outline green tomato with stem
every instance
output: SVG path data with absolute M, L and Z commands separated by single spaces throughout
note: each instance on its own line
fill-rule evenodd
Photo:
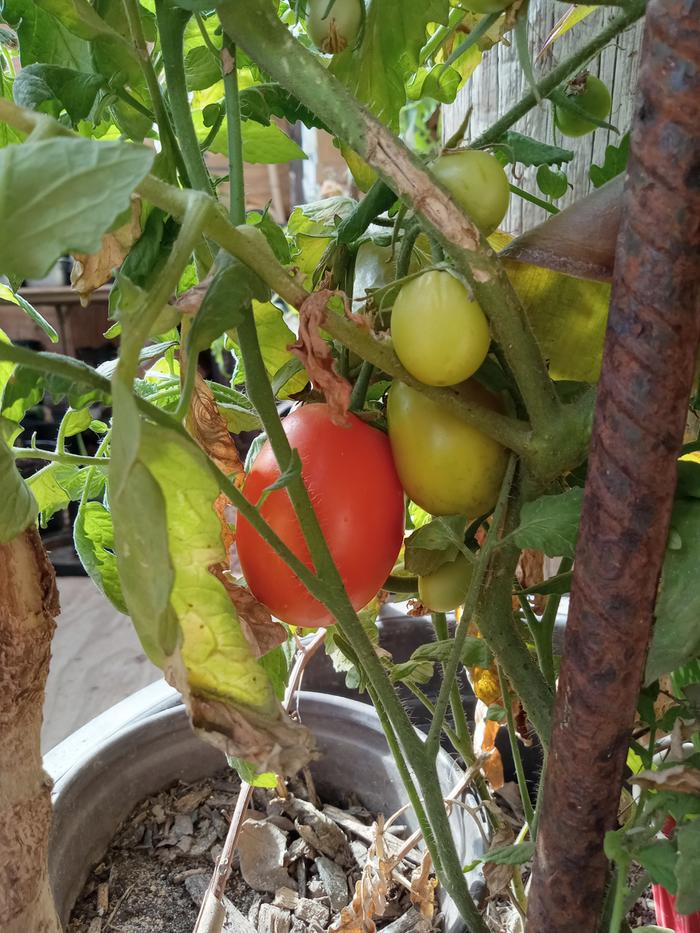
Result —
M 611 97 L 607 86 L 599 78 L 584 72 L 570 82 L 566 91 L 567 98 L 572 102 L 598 120 L 605 120 L 610 113 L 611 107 Z M 598 126 L 583 117 L 557 104 L 555 108 L 555 124 L 563 135 L 571 137 L 579 137 L 594 131 Z
M 318 49 L 324 53 L 335 54 L 355 44 L 362 25 L 364 13 L 362 0 L 334 0 L 331 5 L 331 0 L 309 0 L 308 5 L 307 32 Z
M 457 152 L 448 152 L 440 156 L 432 166 L 433 174 L 447 189 L 458 204 L 487 236 L 497 229 L 504 217 L 508 208 L 510 199 L 510 191 L 508 179 L 502 166 L 496 157 L 486 151 L 465 149 Z
M 490 342 L 488 322 L 478 303 L 470 298 L 468 291 L 460 281 L 447 271 L 428 271 L 414 278 L 401 287 L 392 309 L 391 330 L 394 348 L 402 364 L 415 378 L 428 385 L 447 386 L 461 382 L 473 375 L 483 363 L 488 353 Z
M 400 381 L 394 381 L 388 393 L 387 408 L 388 429 L 394 460 L 401 484 L 411 500 L 431 515 L 461 515 L 474 519 L 489 512 L 496 503 L 508 460 L 508 451 L 492 438 L 443 409 L 440 405 Z M 462 390 L 472 402 L 494 411 L 502 411 L 500 400 L 473 379 L 463 384 Z
M 449 612 L 464 604 L 472 577 L 473 565 L 461 552 L 455 559 L 442 565 L 435 572 L 418 577 L 418 592 L 419 600 L 425 608 L 433 612 Z

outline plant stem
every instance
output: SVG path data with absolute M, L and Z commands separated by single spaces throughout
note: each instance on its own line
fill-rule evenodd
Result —
M 557 66 L 547 76 L 537 83 L 537 91 L 541 98 L 546 98 L 569 77 L 580 69 L 624 30 L 643 16 L 646 8 L 646 0 L 631 0 L 629 6 L 625 9 L 588 43 Z M 534 92 L 530 91 L 487 130 L 469 144 L 474 148 L 481 148 L 498 142 L 505 132 L 537 105 L 538 101 Z
M 68 464 L 78 466 L 93 466 L 98 465 L 103 466 L 109 464 L 109 458 L 76 455 L 62 452 L 53 452 L 41 450 L 37 448 L 31 448 L 13 447 L 12 452 L 15 458 L 20 460 L 25 459 L 35 459 Z
M 187 173 L 163 99 L 158 78 L 155 72 L 143 30 L 139 8 L 139 0 L 122 0 L 132 40 L 150 96 L 162 146 L 171 157 L 173 164 L 178 166 L 186 181 Z M 134 102 L 129 101 L 133 107 Z
M 459 743 L 458 751 L 462 756 L 467 766 L 472 766 L 476 760 L 471 733 L 462 702 L 458 673 L 453 679 L 450 690 L 450 705 L 457 739 Z M 446 615 L 442 613 L 432 613 L 431 615 L 437 641 L 445 641 L 449 639 L 449 633 Z M 446 666 L 442 665 L 444 679 L 447 675 Z
M 494 543 L 501 535 L 501 529 L 507 509 L 508 499 L 515 474 L 515 458 L 511 456 L 502 484 L 490 527 L 485 541 L 480 550 L 478 561 L 473 571 L 462 615 L 456 630 L 450 656 L 443 672 L 443 679 L 437 699 L 435 714 L 428 734 L 427 747 L 429 751 L 436 749 L 439 742 L 439 734 L 449 701 L 451 690 L 462 662 L 462 653 L 468 632 L 469 623 L 476 609 L 489 566 Z
M 549 213 L 554 215 L 560 212 L 556 206 L 517 186 L 510 183 L 509 187 L 511 192 L 525 200 L 543 209 Z
M 511 749 L 523 810 L 528 827 L 532 827 L 534 822 L 534 812 L 528 789 L 522 762 L 515 726 L 512 709 L 512 699 L 506 678 L 501 667 L 497 665 L 502 698 L 506 715 L 506 720 Z
M 380 722 L 388 744 L 410 801 L 420 828 L 430 852 L 435 854 L 437 849 L 432 830 L 413 778 L 406 764 L 392 725 L 372 685 L 368 684 L 367 689 Z M 436 872 L 440 871 L 439 860 L 435 867 Z
M 244 166 L 242 154 L 242 141 L 241 118 L 235 44 L 225 35 L 221 57 L 227 119 L 228 154 L 229 164 L 229 214 L 233 224 L 245 224 L 245 205 Z
M 615 867 L 614 888 L 614 896 L 609 929 L 609 933 L 619 933 L 625 916 L 625 903 L 627 891 L 627 887 L 626 883 L 629 866 L 626 862 L 618 862 Z
M 348 244 L 359 238 L 366 230 L 378 215 L 382 214 L 392 206 L 396 200 L 396 194 L 382 181 L 376 181 L 358 204 L 351 214 L 343 221 L 339 225 L 336 232 L 337 242 Z
M 192 120 L 184 67 L 184 31 L 191 14 L 184 10 L 171 4 L 170 0 L 158 0 L 155 4 L 164 71 L 173 121 L 191 185 L 195 189 L 210 195 L 213 191 L 210 176 L 203 159 Z
M 371 378 L 374 372 L 374 368 L 373 364 L 365 360 L 362 364 L 358 375 L 352 390 L 349 408 L 354 411 L 361 411 L 364 405 Z
M 391 593 L 408 595 L 412 596 L 416 596 L 418 592 L 418 578 L 415 576 L 390 575 L 383 586 L 382 589 Z

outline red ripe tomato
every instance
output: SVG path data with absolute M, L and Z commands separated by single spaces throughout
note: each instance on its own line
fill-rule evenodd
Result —
M 298 450 L 302 465 L 302 475 L 327 542 L 355 609 L 360 609 L 374 597 L 393 568 L 404 537 L 404 495 L 395 468 L 388 437 L 349 413 L 349 426 L 336 426 L 325 403 L 303 406 L 284 419 L 284 428 L 292 447 Z M 243 574 L 253 595 L 276 617 L 289 624 L 308 628 L 329 625 L 335 621 L 328 609 L 312 597 L 293 572 L 239 513 L 237 524 L 237 547 Z M 278 535 L 307 566 L 314 567 L 286 489 L 272 490 L 259 511 Z M 280 472 L 268 441 L 263 445 L 246 479 L 243 492 L 248 501 L 256 503 L 264 490 L 278 479 Z

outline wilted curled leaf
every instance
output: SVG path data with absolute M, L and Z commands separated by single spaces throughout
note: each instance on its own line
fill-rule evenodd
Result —
M 188 420 L 188 427 L 192 436 L 213 461 L 227 476 L 236 477 L 244 472 L 244 467 L 224 419 L 219 412 L 213 393 L 201 375 L 197 374 Z
M 333 419 L 337 424 L 345 424 L 350 401 L 351 391 L 351 384 L 337 372 L 330 345 L 321 335 L 320 331 L 326 319 L 328 301 L 334 296 L 339 295 L 345 300 L 345 296 L 340 292 L 328 289 L 323 289 L 311 294 L 303 303 L 299 312 L 299 340 L 288 349 L 300 359 L 315 386 L 322 391 L 331 410 Z
M 386 908 L 387 897 L 391 881 L 392 861 L 388 856 L 384 841 L 384 820 L 381 814 L 373 827 L 375 838 L 368 852 L 367 861 L 363 869 L 361 878 L 356 883 L 354 896 L 350 904 L 343 908 L 339 916 L 329 927 L 329 933 L 375 933 L 376 925 L 373 918 L 382 916 Z
M 131 203 L 131 216 L 128 222 L 121 227 L 103 236 L 99 251 L 93 254 L 76 253 L 73 257 L 74 263 L 71 272 L 71 284 L 80 295 L 81 303 L 84 307 L 89 302 L 92 292 L 110 280 L 115 269 L 120 266 L 141 233 L 140 220 L 141 203 L 139 197 L 133 196 Z
M 700 769 L 686 764 L 679 764 L 662 770 L 654 771 L 649 770 L 641 772 L 631 779 L 632 783 L 636 784 L 643 789 L 668 791 L 692 794 L 700 794 Z
M 512 864 L 501 864 L 485 861 L 483 866 L 484 876 L 491 898 L 507 890 L 516 867 Z M 512 845 L 515 836 L 509 826 L 496 831 L 492 839 L 488 851 L 491 852 Z
M 212 572 L 222 581 L 236 609 L 241 626 L 255 657 L 261 657 L 279 645 L 284 644 L 288 637 L 287 630 L 279 623 L 273 620 L 269 612 L 253 595 L 250 590 L 233 582 L 231 575 L 227 572 L 220 573 L 217 568 L 212 568 Z
M 524 549 L 521 553 L 516 570 L 516 577 L 522 588 L 526 589 L 544 581 L 544 553 L 538 550 Z M 543 614 L 548 598 L 537 594 L 534 600 L 533 609 L 539 615 Z M 518 598 L 513 597 L 513 607 L 516 611 L 521 607 Z
M 271 680 L 253 654 L 226 587 L 209 569 L 226 561 L 219 519 L 213 507 L 219 491 L 198 446 L 174 431 L 139 420 L 124 421 L 124 396 L 117 395 L 115 424 L 118 431 L 124 423 L 141 443 L 129 452 L 133 458 L 125 462 L 122 446 L 110 465 L 110 493 L 115 535 L 115 546 L 125 601 L 141 642 L 150 658 L 164 670 L 167 679 L 181 692 L 195 729 L 206 739 L 231 757 L 247 759 L 259 770 L 285 774 L 297 772 L 311 757 L 314 742 L 307 729 L 289 718 L 277 700 Z
M 427 920 L 432 920 L 435 909 L 435 891 L 437 884 L 437 880 L 431 876 L 432 868 L 432 860 L 430 854 L 427 850 L 423 855 L 420 866 L 414 869 L 411 876 L 410 900 L 419 909 L 421 916 Z

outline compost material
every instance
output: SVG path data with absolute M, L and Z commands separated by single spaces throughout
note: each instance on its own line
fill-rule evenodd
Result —
M 368 885 L 367 861 L 376 858 L 376 824 L 384 819 L 367 811 L 356 799 L 321 802 L 310 782 L 291 781 L 286 789 L 256 789 L 242 828 L 232 874 L 226 892 L 226 933 L 320 933 L 332 927 L 340 933 L 352 929 L 354 911 L 362 901 L 381 902 L 384 910 L 374 916 L 377 929 L 389 933 L 430 933 L 443 927 L 434 904 L 434 884 L 417 882 L 427 866 L 417 849 L 407 851 L 393 874 L 388 871 Z M 105 856 L 91 874 L 72 913 L 67 933 L 191 933 L 240 791 L 236 775 L 228 770 L 193 784 L 179 783 L 141 802 L 119 828 Z M 381 832 L 380 849 L 386 859 L 404 848 L 405 827 L 395 825 Z

